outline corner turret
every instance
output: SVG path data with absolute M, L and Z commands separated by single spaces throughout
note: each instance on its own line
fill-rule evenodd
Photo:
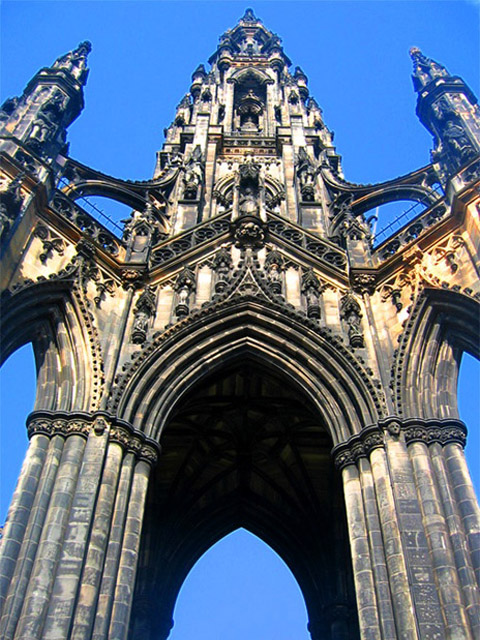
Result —
M 434 137 L 434 147 L 432 157 L 436 171 L 443 185 L 450 179 L 472 163 L 480 154 L 480 111 L 477 103 L 477 99 L 462 78 L 450 75 L 446 68 L 437 62 L 425 56 L 416 46 L 409 51 L 413 61 L 413 84 L 418 95 L 416 112 L 421 122 Z M 464 180 L 471 180 L 470 169 Z M 472 171 L 479 171 L 475 166 Z M 460 182 L 464 182 L 463 177 Z
M 88 76 L 87 57 L 91 50 L 91 44 L 83 41 L 76 49 L 58 58 L 51 67 L 42 68 L 27 85 L 21 97 L 10 98 L 6 100 L 0 109 L 0 150 L 8 152 L 28 171 L 40 177 L 40 166 L 52 166 L 59 153 L 66 154 L 68 149 L 66 142 L 66 132 L 68 127 L 78 116 L 84 107 L 83 90 Z

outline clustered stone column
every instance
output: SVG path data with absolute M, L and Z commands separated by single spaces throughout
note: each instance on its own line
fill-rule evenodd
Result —
M 0 636 L 5 640 L 55 640 L 96 638 L 122 640 L 127 637 L 144 508 L 150 470 L 158 458 L 158 445 L 130 426 L 105 414 L 36 412 L 29 417 L 27 426 L 31 442 L 10 509 L 0 550 Z
M 376 425 L 368 427 L 334 450 L 336 466 L 342 471 L 360 627 L 363 640 L 369 638 L 395 639 L 450 638 L 470 640 L 480 636 L 480 514 L 463 452 L 467 431 L 460 421 L 451 419 L 435 420 L 389 418 Z

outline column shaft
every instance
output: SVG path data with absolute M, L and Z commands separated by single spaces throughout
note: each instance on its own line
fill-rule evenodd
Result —
M 359 465 L 367 528 L 371 552 L 380 624 L 382 631 L 382 638 L 396 640 L 397 635 L 395 626 L 387 567 L 382 533 L 379 519 L 374 486 L 370 464 L 366 458 L 360 458 Z
M 55 436 L 50 441 L 46 458 L 32 508 L 23 543 L 18 558 L 5 605 L 0 627 L 0 637 L 6 640 L 12 638 L 17 624 L 31 573 L 50 500 L 62 454 L 64 443 L 64 438 L 60 436 Z
M 128 506 L 130 502 L 131 481 L 135 462 L 133 453 L 127 453 L 123 461 L 117 491 L 111 528 L 100 587 L 92 636 L 92 640 L 105 640 L 109 627 L 118 570 L 119 560 L 122 548 L 122 543 Z
M 433 443 L 430 448 L 433 464 L 437 477 L 449 534 L 459 578 L 463 591 L 466 607 L 470 620 L 474 637 L 480 637 L 480 592 L 477 586 L 473 569 L 470 560 L 467 542 L 455 501 L 451 484 L 446 468 L 443 452 L 443 447 L 438 443 Z
M 78 435 L 71 435 L 67 437 L 43 529 L 41 538 L 17 629 L 14 638 L 20 640 L 37 640 L 42 637 L 42 629 L 55 577 L 57 565 L 62 548 L 63 541 L 85 446 L 85 439 Z
M 83 566 L 86 548 L 86 543 L 88 538 L 102 472 L 105 453 L 108 440 L 108 429 L 99 435 L 91 428 L 88 438 L 79 475 L 57 570 L 42 637 L 46 640 L 65 640 L 68 635 L 79 581 Z
M 461 515 L 469 546 L 473 566 L 475 573 L 477 585 L 480 587 L 480 510 L 466 462 L 463 449 L 459 444 L 454 443 L 445 445 L 445 457 L 447 462 L 447 466 Z
M 126 640 L 127 636 L 132 602 L 141 532 L 150 470 L 150 465 L 142 460 L 136 463 L 126 521 L 118 572 L 110 625 L 108 636 L 109 640 Z
M 414 613 L 414 608 L 409 583 L 407 570 L 397 515 L 397 511 L 392 488 L 392 481 L 388 468 L 385 449 L 377 448 L 372 451 L 370 456 L 372 471 L 375 482 L 375 488 L 386 553 L 386 557 L 391 589 L 398 638 L 402 640 L 413 640 L 419 638 Z
M 413 442 L 408 448 L 413 468 L 424 525 L 440 601 L 448 636 L 460 640 L 472 640 L 467 616 L 463 605 L 461 592 L 446 523 L 431 466 L 429 453 L 427 445 L 422 442 Z
M 49 441 L 48 436 L 38 434 L 32 437 L 27 452 L 12 500 L 8 514 L 3 536 L 2 544 L 0 546 L 0 612 L 3 607 L 18 556 L 24 536 L 40 477 L 44 464 Z
M 368 531 L 363 508 L 362 491 L 358 471 L 352 464 L 343 469 L 342 475 L 343 479 L 347 517 L 357 602 L 359 624 L 362 640 L 379 640 L 382 636 L 378 616 L 378 609 L 373 572 L 368 539 Z
M 91 532 L 88 549 L 76 606 L 73 628 L 71 635 L 71 640 L 88 640 L 91 636 L 91 631 L 95 615 L 99 587 L 107 544 L 120 467 L 123 454 L 122 447 L 117 443 L 110 443 L 108 449 Z

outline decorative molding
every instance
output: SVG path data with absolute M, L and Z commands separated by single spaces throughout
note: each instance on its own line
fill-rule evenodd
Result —
M 411 418 L 402 420 L 396 416 L 391 416 L 382 420 L 376 425 L 367 426 L 344 443 L 335 446 L 332 451 L 335 465 L 340 471 L 347 466 L 356 464 L 360 458 L 369 456 L 374 449 L 384 446 L 386 433 L 395 438 L 399 438 L 403 434 L 407 446 L 415 442 L 422 442 L 428 445 L 438 443 L 443 446 L 448 444 L 455 443 L 465 446 L 467 433 L 466 427 L 461 420 L 453 419 L 433 419 Z
M 406 445 L 409 445 L 415 442 L 422 442 L 428 445 L 435 443 L 443 445 L 455 443 L 460 444 L 463 448 L 466 444 L 467 428 L 461 420 L 454 419 L 434 420 L 409 419 L 403 421 L 402 429 L 405 436 Z
M 40 410 L 32 412 L 27 419 L 27 431 L 29 439 L 35 435 L 44 435 L 51 437 L 59 435 L 65 437 L 72 435 L 77 435 L 87 438 L 93 432 L 99 436 L 109 430 L 109 441 L 121 445 L 125 453 L 132 453 L 140 460 L 144 460 L 153 466 L 157 462 L 161 449 L 159 444 L 154 440 L 148 437 L 142 432 L 135 429 L 128 423 L 103 412 L 88 413 L 80 412 L 53 412 Z
M 338 353 L 345 358 L 357 373 L 366 387 L 379 415 L 384 415 L 385 409 L 385 403 L 384 398 L 380 391 L 381 385 L 379 381 L 373 377 L 373 371 L 365 368 L 360 361 L 344 343 L 339 337 L 335 336 L 329 328 L 320 326 L 315 319 L 310 319 L 290 305 L 280 300 L 278 295 L 274 300 L 268 298 L 269 292 L 259 277 L 262 288 L 257 295 L 246 292 L 242 297 L 230 297 L 230 290 L 219 295 L 199 309 L 192 311 L 189 316 L 182 319 L 162 332 L 153 335 L 153 339 L 145 342 L 140 350 L 133 354 L 131 360 L 123 364 L 123 372 L 116 377 L 114 390 L 110 402 L 109 409 L 115 411 L 128 384 L 137 371 L 153 352 L 160 348 L 163 343 L 173 339 L 184 331 L 191 332 L 195 323 L 208 322 L 209 316 L 250 303 L 259 304 L 267 310 L 279 313 L 284 319 L 292 321 L 306 330 L 310 330 L 330 344 L 334 345 Z M 243 269 L 238 279 L 244 275 Z M 248 267 L 244 266 L 245 273 Z M 264 298 L 260 293 L 266 294 Z

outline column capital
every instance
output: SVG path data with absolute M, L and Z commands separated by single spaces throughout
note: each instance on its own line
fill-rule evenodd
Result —
M 142 432 L 136 429 L 129 423 L 103 412 L 88 413 L 84 412 L 57 412 L 42 410 L 32 412 L 27 419 L 27 429 L 29 438 L 37 434 L 46 435 L 50 437 L 57 435 L 65 437 L 72 435 L 79 435 L 87 439 L 92 432 L 99 436 L 108 431 L 109 441 L 120 444 L 125 452 L 134 453 L 138 460 L 143 460 L 153 466 L 157 462 L 161 449 L 159 443 L 148 437 Z
M 340 470 L 349 465 L 354 464 L 362 457 L 368 457 L 373 449 L 384 446 L 386 434 L 394 438 L 403 437 L 407 446 L 415 442 L 423 442 L 428 445 L 434 443 L 438 443 L 442 445 L 456 443 L 464 447 L 466 442 L 467 428 L 461 420 L 452 418 L 442 419 L 407 418 L 403 419 L 396 416 L 390 416 L 373 425 L 369 425 L 343 443 L 334 447 L 332 451 L 336 467 Z

